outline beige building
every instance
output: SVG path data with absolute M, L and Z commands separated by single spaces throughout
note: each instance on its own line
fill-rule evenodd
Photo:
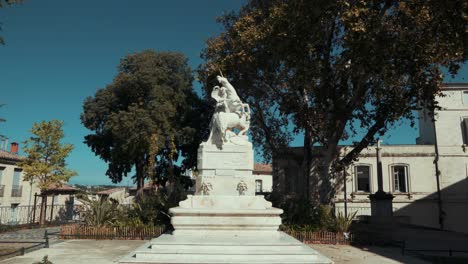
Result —
M 4 149 L 0 149 L 0 224 L 22 224 L 32 222 L 33 217 L 38 221 L 39 215 L 39 207 L 41 200 L 40 196 L 35 197 L 35 194 L 40 194 L 40 190 L 37 185 L 23 180 L 23 176 L 22 169 L 16 164 L 24 158 L 18 155 L 18 149 L 19 147 L 17 143 L 11 143 L 9 150 Z M 61 186 L 51 186 L 49 190 L 49 195 L 47 199 L 48 210 L 46 219 L 53 220 L 60 218 L 65 217 L 65 207 L 73 207 L 73 195 L 69 195 L 77 190 L 65 184 Z M 34 203 L 36 199 L 36 207 L 34 210 Z M 4 142 L 2 145 L 5 146 Z
M 257 194 L 261 194 L 268 193 L 272 192 L 272 168 L 271 164 L 267 164 L 255 163 L 254 165 L 254 169 L 252 173 L 252 174 L 255 179 L 255 193 Z
M 444 229 L 468 233 L 468 155 L 468 84 L 446 84 L 443 89 L 444 96 L 438 99 L 441 109 L 436 111 L 436 121 L 434 125 L 425 111 L 419 111 L 419 136 L 414 145 L 382 145 L 383 190 L 394 195 L 393 204 L 394 215 L 406 223 Z M 377 176 L 376 147 L 372 146 L 362 152 L 358 161 L 348 168 L 346 182 L 346 194 L 343 187 L 336 193 L 334 201 L 336 210 L 343 211 L 346 205 L 348 212 L 358 211 L 358 215 L 371 215 L 369 194 L 377 192 Z M 303 179 L 301 166 L 302 162 L 302 148 L 291 148 L 289 153 L 278 161 L 279 167 L 274 180 L 280 190 L 286 193 L 303 191 Z M 441 173 L 438 180 L 436 174 L 436 165 Z M 342 151 L 349 151 L 351 147 L 343 146 Z

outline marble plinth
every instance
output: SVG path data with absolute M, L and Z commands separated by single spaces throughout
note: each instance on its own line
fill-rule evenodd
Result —
M 262 196 L 255 196 L 255 182 L 252 175 L 253 165 L 253 150 L 251 144 L 243 145 L 224 144 L 222 150 L 211 144 L 202 143 L 198 150 L 198 168 L 199 174 L 196 179 L 196 188 L 195 195 L 190 195 L 176 207 L 170 209 L 171 222 L 175 230 L 170 234 L 165 234 L 152 240 L 140 248 L 121 259 L 120 264 L 141 263 L 211 263 L 332 263 L 332 261 L 301 242 L 278 230 L 281 220 L 280 216 L 284 211 L 275 207 Z
M 283 210 L 271 207 L 271 203 L 265 200 L 263 196 L 189 196 L 186 200 L 181 202 L 179 207 L 171 208 L 170 212 L 172 216 L 171 222 L 175 230 L 175 234 L 192 230 L 200 231 L 207 230 L 222 230 L 243 231 L 247 230 L 268 231 L 276 232 L 281 222 L 280 214 L 282 214 Z
M 253 164 L 253 150 L 251 145 L 239 146 L 231 144 L 223 145 L 222 150 L 213 145 L 204 143 L 199 146 L 198 153 L 197 167 L 199 174 L 196 179 L 196 195 L 210 195 L 239 196 L 238 186 L 242 181 L 247 187 L 243 195 L 255 196 L 255 180 L 252 176 Z M 209 185 L 208 193 L 203 192 L 202 185 Z

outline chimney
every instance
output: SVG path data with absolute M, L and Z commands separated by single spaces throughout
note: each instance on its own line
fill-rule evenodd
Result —
M 18 154 L 18 143 L 14 142 L 12 142 L 10 148 L 10 153 L 14 154 Z

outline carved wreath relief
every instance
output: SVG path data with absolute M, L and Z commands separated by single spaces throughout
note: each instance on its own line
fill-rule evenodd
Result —
M 248 189 L 247 184 L 242 180 L 238 183 L 237 188 L 238 193 L 239 191 L 239 195 L 245 195 L 245 193 Z
M 213 189 L 211 183 L 207 182 L 209 183 L 203 182 L 201 185 L 200 190 L 202 195 L 210 195 L 210 191 Z

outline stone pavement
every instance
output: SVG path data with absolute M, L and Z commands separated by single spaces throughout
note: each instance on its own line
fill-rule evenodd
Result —
M 107 264 L 116 263 L 123 256 L 136 249 L 136 248 L 148 241 L 136 240 L 68 240 L 61 243 L 54 244 L 49 248 L 45 248 L 28 253 L 23 256 L 14 257 L 0 262 L 2 264 L 30 264 L 36 262 L 41 261 L 44 256 L 48 255 L 48 260 L 55 264 L 95 264 Z
M 409 256 L 403 256 L 400 249 L 391 247 L 356 247 L 344 245 L 330 245 L 318 244 L 311 246 L 316 250 L 327 256 L 333 260 L 335 264 L 389 264 L 403 263 L 420 264 L 427 264 L 431 263 Z
M 61 243 L 53 244 L 50 248 L 46 248 L 31 252 L 24 255 L 1 261 L 0 264 L 30 264 L 41 260 L 47 254 L 50 261 L 56 264 L 90 264 L 92 263 L 105 264 L 117 263 L 120 258 L 148 241 L 134 240 L 68 240 Z M 396 248 L 378 247 L 361 248 L 343 245 L 312 245 L 313 248 L 332 259 L 337 264 L 372 264 L 376 263 L 381 264 L 409 263 L 416 264 L 428 264 L 428 263 L 410 256 L 402 256 L 400 250 Z

